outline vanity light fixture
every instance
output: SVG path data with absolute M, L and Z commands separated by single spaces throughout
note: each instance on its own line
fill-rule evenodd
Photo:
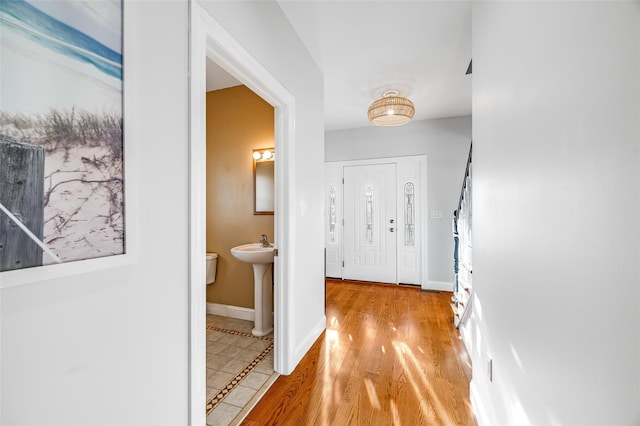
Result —
M 393 90 L 389 90 L 383 93 L 383 97 L 373 102 L 368 109 L 368 117 L 372 125 L 385 126 L 396 126 L 406 124 L 413 118 L 415 111 L 414 105 L 411 100 L 404 97 L 399 96 L 398 91 Z
M 262 149 L 264 150 L 258 149 L 260 150 L 254 150 L 253 155 L 252 155 L 255 161 L 273 161 L 275 156 L 273 150 L 271 149 Z

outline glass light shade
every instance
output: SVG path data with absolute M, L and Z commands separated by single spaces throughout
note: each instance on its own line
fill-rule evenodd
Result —
M 373 102 L 368 109 L 368 118 L 373 125 L 386 126 L 396 126 L 406 124 L 413 118 L 415 111 L 414 105 L 409 99 L 398 96 L 387 96 Z

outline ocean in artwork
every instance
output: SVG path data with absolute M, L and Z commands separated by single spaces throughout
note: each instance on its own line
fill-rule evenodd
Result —
M 2 227 L 11 230 L 17 226 L 16 220 L 34 212 L 17 212 L 9 219 L 0 211 L 0 271 L 60 262 L 68 262 L 120 254 L 124 253 L 124 197 L 122 95 L 122 0 L 67 0 L 46 1 L 2 0 L 0 4 L 0 146 L 35 146 L 44 152 L 42 207 L 43 225 L 39 247 L 41 262 L 25 266 L 14 252 L 5 250 L 16 245 L 9 241 L 2 243 Z M 1 181 L 0 195 L 11 193 L 9 186 L 20 182 Z M 16 163 L 5 157 L 4 164 L 0 163 L 0 176 Z M 1 204 L 19 205 L 13 200 L 0 199 Z

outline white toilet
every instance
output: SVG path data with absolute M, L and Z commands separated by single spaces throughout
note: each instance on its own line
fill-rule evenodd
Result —
M 215 278 L 217 266 L 218 253 L 206 253 L 206 283 L 207 285 L 215 282 Z

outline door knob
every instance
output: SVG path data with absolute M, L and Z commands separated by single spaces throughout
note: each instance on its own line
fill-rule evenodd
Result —
M 392 227 L 393 228 L 389 228 L 389 230 L 390 232 L 394 232 L 394 228 Z
M 390 223 L 393 224 L 394 223 L 394 219 L 390 219 Z

